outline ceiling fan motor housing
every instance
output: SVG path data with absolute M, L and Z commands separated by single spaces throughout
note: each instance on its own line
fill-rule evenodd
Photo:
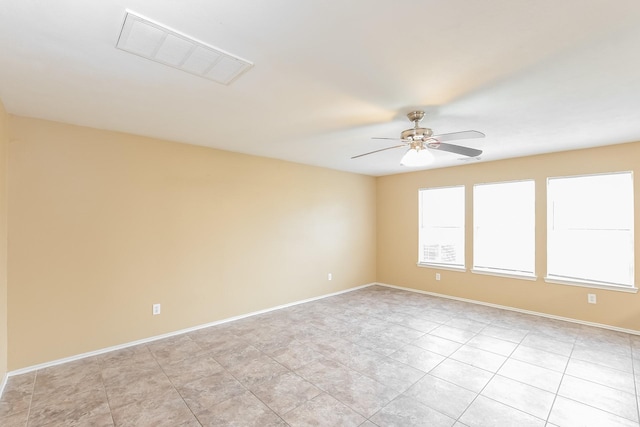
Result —
M 408 141 L 418 140 L 423 141 L 429 139 L 433 134 L 432 130 L 428 128 L 421 128 L 418 127 L 410 129 L 404 130 L 401 134 L 401 138 L 404 140 L 410 140 Z

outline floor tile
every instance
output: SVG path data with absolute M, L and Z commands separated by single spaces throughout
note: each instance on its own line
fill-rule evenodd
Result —
M 601 365 L 585 361 L 579 359 L 571 358 L 568 364 L 565 374 L 600 384 L 622 391 L 633 394 L 636 392 L 635 385 L 633 377 L 626 372 L 614 369 Z
M 81 424 L 85 422 L 90 418 L 99 416 L 109 414 L 110 410 L 104 390 L 92 390 L 85 392 L 71 395 L 61 394 L 52 394 L 33 402 L 29 414 L 28 427 L 44 426 L 49 424 L 68 425 Z
M 465 345 L 452 354 L 451 358 L 488 371 L 495 372 L 500 368 L 505 361 L 506 357 L 493 353 L 466 345 Z
M 393 353 L 389 357 L 393 359 L 417 369 L 425 373 L 430 371 L 445 359 L 446 357 L 414 345 L 409 344 Z
M 483 329 L 489 324 L 486 323 L 475 321 L 471 319 L 462 317 L 455 317 L 447 321 L 445 325 L 460 329 L 466 330 L 471 332 L 478 333 Z
M 397 396 L 399 392 L 372 379 L 358 372 L 331 360 L 325 359 L 306 366 L 297 371 L 298 374 L 319 388 L 325 391 L 362 415 L 368 418 Z
M 333 383 L 348 375 L 349 368 L 333 360 L 322 358 L 295 371 L 296 373 L 310 382 L 324 390 Z
M 455 420 L 411 398 L 402 396 L 397 398 L 386 406 L 370 419 L 377 425 L 381 427 L 421 427 L 425 426 L 436 427 L 448 427 L 452 426 Z
M 548 392 L 532 386 L 498 375 L 496 375 L 487 385 L 481 393 L 482 395 L 542 419 L 547 419 L 555 397 L 555 393 Z
M 226 330 L 221 330 L 214 327 L 206 328 L 195 331 L 188 334 L 189 338 L 198 345 L 201 349 L 217 349 L 219 352 L 221 348 L 227 348 L 231 345 L 240 343 L 244 343 L 244 340 L 231 332 Z
M 382 384 L 400 392 L 403 392 L 425 375 L 425 372 L 385 356 L 379 356 L 373 359 L 368 359 L 366 362 L 353 367 L 361 373 L 369 377 Z
M 148 344 L 148 348 L 156 359 L 160 365 L 174 363 L 204 352 L 202 348 L 187 335 L 179 335 L 165 340 L 158 341 Z
M 241 342 L 238 347 L 232 347 L 232 350 L 219 353 L 213 352 L 211 353 L 216 361 L 221 364 L 224 368 L 229 369 L 239 366 L 243 366 L 247 361 L 259 357 L 264 354 L 255 347 L 245 342 Z
M 132 379 L 128 382 L 123 382 L 116 384 L 105 384 L 106 393 L 109 400 L 109 404 L 112 409 L 127 405 L 136 401 L 158 397 L 174 391 L 174 387 L 166 375 L 162 372 L 147 376 L 138 376 Z
M 347 375 L 334 382 L 328 384 L 324 384 L 325 390 L 334 397 L 365 417 L 369 417 L 375 413 L 387 404 L 400 393 L 398 391 L 377 382 L 355 371 L 349 371 Z
M 366 337 L 368 338 L 359 339 L 355 341 L 358 345 L 376 352 L 382 355 L 387 356 L 391 354 L 406 345 L 406 342 L 395 338 L 383 335 L 375 335 L 371 336 Z
M 423 317 L 407 315 L 402 318 L 401 324 L 405 326 L 422 332 L 427 333 L 441 325 L 438 323 Z
M 498 372 L 499 375 L 527 384 L 552 393 L 557 393 L 562 377 L 562 373 L 511 358 L 505 362 Z
M 264 427 L 286 426 L 286 423 L 252 394 L 247 391 L 201 411 L 194 413 L 202 426 L 220 427 L 225 426 Z
M 155 359 L 145 344 L 128 347 L 98 355 L 96 359 L 98 363 L 103 370 L 112 367 L 120 367 L 132 365 L 144 364 L 144 362 L 152 361 L 155 362 Z
M 259 399 L 279 415 L 283 415 L 293 409 L 321 394 L 321 390 L 299 376 L 292 372 L 291 371 L 249 388 Z
M 0 420 L 12 414 L 27 412 L 31 403 L 36 372 L 25 374 L 8 378 L 4 391 L 0 400 Z
M 269 354 L 278 362 L 289 369 L 294 370 L 321 358 L 322 354 L 314 350 L 307 345 L 296 340 L 295 340 L 282 347 L 272 350 Z
M 545 426 L 545 421 L 511 407 L 480 395 L 469 407 L 465 413 L 460 418 L 460 422 L 470 427 L 492 427 L 501 426 L 524 427 L 541 427 Z
M 496 338 L 491 337 L 484 335 L 477 335 L 469 340 L 466 345 L 470 346 L 484 350 L 504 356 L 508 356 L 514 351 L 518 344 L 511 342 Z
M 225 371 L 208 376 L 186 384 L 177 389 L 190 409 L 195 412 L 201 412 L 214 405 L 242 393 L 246 390 L 232 375 Z
M 454 327 L 447 325 L 442 325 L 431 331 L 429 334 L 430 335 L 445 339 L 459 343 L 464 344 L 477 334 L 477 332 L 467 330 Z
M 632 421 L 582 403 L 560 396 L 559 395 L 556 399 L 549 417 L 549 422 L 561 427 L 583 426 L 586 427 L 599 427 L 608 426 L 613 427 L 617 426 L 622 427 L 638 427 L 638 423 Z
M 413 345 L 417 346 L 424 349 L 447 357 L 449 356 L 462 346 L 460 343 L 446 339 L 435 336 L 430 334 L 427 334 L 414 341 Z
M 73 395 L 74 394 L 87 392 L 93 390 L 102 390 L 104 387 L 102 383 L 101 369 L 96 359 L 90 358 L 55 366 L 37 371 L 35 381 L 33 392 L 35 398 L 42 395 L 59 394 Z
M 118 427 L 125 427 L 148 426 L 160 427 L 164 426 L 169 427 L 178 426 L 192 426 L 196 427 L 200 425 L 179 394 L 175 391 L 156 398 L 142 400 L 134 402 L 128 405 L 117 408 L 112 411 L 113 419 Z
M 638 421 L 638 405 L 635 395 L 627 393 L 598 384 L 567 375 L 564 375 L 558 394 L 559 395 L 623 417 L 633 421 Z
M 467 364 L 453 359 L 447 359 L 429 372 L 431 375 L 458 385 L 476 393 L 480 392 L 494 375 L 493 373 Z
M 365 422 L 365 418 L 334 398 L 324 393 L 301 405 L 283 416 L 284 420 L 292 427 L 309 427 L 321 425 L 325 427 L 354 427 L 359 426 Z
M 25 427 L 27 424 L 28 414 L 29 416 L 28 410 L 20 412 L 12 412 L 4 416 L 0 417 L 0 425 L 4 427 Z
M 510 358 L 522 361 L 538 366 L 560 372 L 564 372 L 569 359 L 568 357 L 559 355 L 554 353 L 550 353 L 542 350 L 521 345 L 511 354 Z
M 556 339 L 556 338 L 534 333 L 530 333 L 522 340 L 521 344 L 525 346 L 568 357 L 571 353 L 573 348 L 573 342 L 567 342 Z
M 570 357 L 577 359 L 597 364 L 614 369 L 631 373 L 633 373 L 633 365 L 631 355 L 624 356 L 619 354 L 613 353 L 599 349 L 591 348 L 579 345 L 577 345 Z
M 164 374 L 162 368 L 151 354 L 151 352 L 143 356 L 134 356 L 130 359 L 127 359 L 120 362 L 112 361 L 109 363 L 102 364 L 101 376 L 104 384 L 108 386 L 125 385 L 132 381 L 151 376 Z
M 466 409 L 472 401 L 476 398 L 477 394 L 447 381 L 438 378 L 428 374 L 407 391 L 404 396 L 410 397 L 452 418 L 457 419 Z
M 248 387 L 270 379 L 289 371 L 289 370 L 265 354 L 261 354 L 255 358 L 246 361 L 242 364 L 235 365 L 229 368 L 229 372 L 233 375 L 243 384 Z
M 369 365 L 375 361 L 379 360 L 383 356 L 376 352 L 354 343 L 348 343 L 338 346 L 336 346 L 333 351 L 326 352 L 326 357 L 338 362 L 343 365 L 356 370 L 364 370 Z
M 511 329 L 502 327 L 495 325 L 490 325 L 481 330 L 479 334 L 484 336 L 488 336 L 499 339 L 516 343 L 520 343 L 524 338 L 527 335 L 528 331 L 524 330 Z
M 166 365 L 161 368 L 171 381 L 174 386 L 180 386 L 200 378 L 209 376 L 224 370 L 224 368 L 212 357 L 194 357 L 181 360 L 181 361 Z
M 412 342 L 426 333 L 412 328 L 390 323 L 388 323 L 378 332 L 385 336 L 394 338 L 403 342 L 408 343 Z
M 373 285 L 363 289 L 99 355 L 9 378 L 0 403 L 0 426 L 106 426 L 125 425 L 218 426 L 323 425 L 376 427 L 385 425 L 506 426 L 544 425 L 549 413 L 547 427 L 561 427 L 582 425 L 639 427 L 637 390 L 640 385 L 640 352 L 640 338 L 628 334 Z

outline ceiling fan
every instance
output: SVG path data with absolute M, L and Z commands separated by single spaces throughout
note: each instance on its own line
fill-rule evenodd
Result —
M 372 139 L 380 139 L 402 141 L 402 144 L 373 151 L 351 157 L 353 159 L 388 150 L 403 147 L 409 148 L 401 160 L 401 165 L 408 166 L 423 166 L 432 162 L 435 159 L 428 149 L 444 151 L 471 157 L 476 157 L 482 154 L 482 150 L 447 143 L 444 141 L 449 141 L 461 139 L 482 138 L 486 136 L 481 132 L 471 130 L 444 134 L 434 135 L 431 129 L 419 127 L 419 123 L 424 117 L 424 111 L 412 111 L 406 115 L 410 121 L 414 123 L 413 128 L 402 131 L 400 138 L 387 138 L 375 137 Z

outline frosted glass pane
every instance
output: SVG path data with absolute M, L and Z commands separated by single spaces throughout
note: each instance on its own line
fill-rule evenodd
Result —
M 419 262 L 434 263 L 464 267 L 464 245 L 465 233 L 464 229 L 465 211 L 464 201 L 465 195 L 464 186 L 428 189 L 419 190 L 419 215 L 420 219 L 419 234 Z
M 633 175 L 629 172 L 604 175 L 597 175 L 548 179 L 548 275 L 562 278 L 582 280 L 629 286 L 634 286 L 634 246 L 633 223 L 634 216 L 633 199 Z
M 515 182 L 484 184 L 474 186 L 474 268 L 481 269 L 498 270 L 502 272 L 523 273 L 534 273 L 535 265 L 535 184 L 533 180 Z

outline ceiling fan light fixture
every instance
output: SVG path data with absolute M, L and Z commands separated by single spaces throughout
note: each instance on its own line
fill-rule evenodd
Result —
M 434 162 L 434 157 L 432 153 L 427 149 L 423 149 L 411 148 L 405 154 L 401 160 L 400 164 L 403 166 L 413 167 L 426 166 Z

